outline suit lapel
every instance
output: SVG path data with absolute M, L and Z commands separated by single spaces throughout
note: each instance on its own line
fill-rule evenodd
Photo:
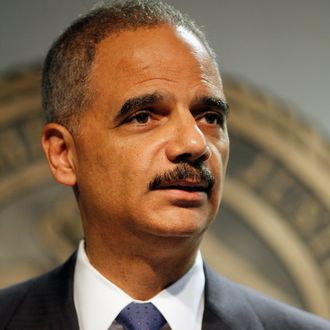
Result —
M 53 312 L 56 314 L 51 323 L 53 329 L 68 329 L 77 330 L 79 329 L 77 316 L 74 304 L 73 295 L 73 280 L 74 270 L 76 262 L 76 253 L 64 264 L 59 273 L 59 284 L 58 288 L 59 292 L 59 300 L 55 301 L 54 308 Z
M 205 304 L 202 327 L 203 330 L 235 330 L 239 329 L 254 330 L 261 330 L 263 327 L 239 286 L 236 284 L 220 276 L 214 272 L 206 265 L 204 265 L 205 281 Z
M 210 307 L 206 303 L 203 316 L 202 329 L 203 330 L 226 330 L 233 329 L 230 327 L 221 320 L 216 313 L 214 313 Z

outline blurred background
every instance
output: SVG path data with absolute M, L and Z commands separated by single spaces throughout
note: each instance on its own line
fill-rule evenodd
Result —
M 323 0 L 264 1 L 260 0 L 202 1 L 167 0 L 174 6 L 189 14 L 203 29 L 217 54 L 231 111 L 229 123 L 231 136 L 231 155 L 224 199 L 218 216 L 205 238 L 202 248 L 206 260 L 222 274 L 281 300 L 321 315 L 330 319 L 330 108 L 329 104 L 330 80 L 330 1 Z M 39 137 L 43 122 L 40 103 L 40 68 L 47 50 L 56 37 L 80 14 L 92 7 L 96 2 L 84 0 L 35 0 L 29 1 L 5 0 L 0 2 L 0 287 L 22 280 L 51 268 L 68 257 L 82 237 L 78 213 L 71 190 L 54 184 L 40 149 Z

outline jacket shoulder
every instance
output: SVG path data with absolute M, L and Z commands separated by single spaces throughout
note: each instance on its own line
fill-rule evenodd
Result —
M 42 329 L 46 328 L 43 323 L 48 322 L 45 316 L 60 314 L 60 307 L 66 305 L 67 302 L 73 301 L 72 294 L 72 281 L 75 262 L 75 255 L 73 255 L 66 263 L 44 274 L 29 280 L 0 290 L 0 329 L 21 329 L 24 324 L 31 324 L 31 329 Z
M 233 282 L 217 274 L 205 265 L 206 285 L 206 302 L 209 306 L 217 315 L 228 320 L 226 324 L 231 324 L 235 323 L 235 327 L 228 327 L 234 329 L 238 326 L 241 329 L 256 329 L 279 330 L 285 329 L 296 330 L 330 330 L 330 322 L 319 317 L 275 300 L 254 290 Z
M 250 304 L 263 325 L 267 328 L 277 330 L 285 328 L 290 329 L 313 330 L 330 330 L 330 322 L 317 316 L 297 308 L 275 300 L 242 285 L 239 289 L 240 289 Z
M 9 322 L 12 316 L 19 307 L 22 302 L 23 302 L 25 297 L 30 290 L 35 285 L 36 279 L 34 279 L 25 282 L 8 287 L 0 290 L 0 329 L 3 329 L 5 324 Z

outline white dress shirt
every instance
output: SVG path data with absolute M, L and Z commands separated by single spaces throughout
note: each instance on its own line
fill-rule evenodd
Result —
M 110 281 L 98 272 L 90 263 L 84 249 L 84 241 L 80 241 L 74 275 L 74 301 L 79 323 L 80 330 L 107 330 L 112 324 L 117 316 L 123 308 L 133 301 L 140 302 L 132 298 Z M 169 327 L 173 330 L 200 330 L 201 328 L 204 309 L 204 291 L 205 279 L 201 254 L 198 252 L 195 262 L 188 272 L 177 281 L 146 302 L 150 302 L 154 304 L 166 319 Z

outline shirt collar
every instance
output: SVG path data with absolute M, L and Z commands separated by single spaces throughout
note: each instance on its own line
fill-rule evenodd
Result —
M 79 246 L 76 266 L 74 276 L 74 301 L 77 312 L 80 329 L 85 330 L 101 330 L 108 329 L 114 320 L 123 308 L 134 300 L 123 291 L 99 273 L 90 263 L 84 249 L 84 242 L 82 241 Z M 202 318 L 204 307 L 204 289 L 205 279 L 201 254 L 198 252 L 195 262 L 188 272 L 177 281 L 148 301 L 153 303 L 164 316 L 172 330 L 193 329 L 201 329 Z

